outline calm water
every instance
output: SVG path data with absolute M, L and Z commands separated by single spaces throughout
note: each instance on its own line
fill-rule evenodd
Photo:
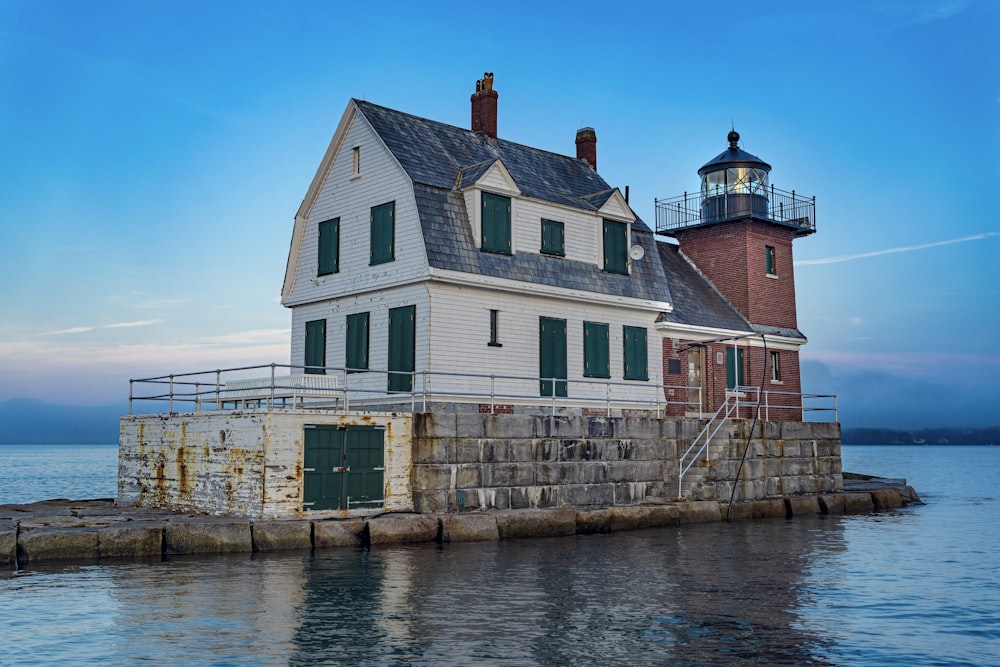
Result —
M 112 498 L 117 497 L 117 445 L 0 445 L 0 504 L 11 503 L 24 503 L 57 498 L 79 499 Z
M 997 526 L 1000 447 L 844 447 L 846 469 L 908 478 L 929 504 L 882 515 L 714 524 L 596 536 L 454 545 L 332 550 L 308 554 L 172 559 L 166 562 L 41 567 L 0 575 L 0 665 L 54 664 L 317 665 L 551 665 L 574 664 L 698 665 L 1000 665 L 1000 530 Z M 107 463 L 86 468 L 95 480 L 81 484 L 66 473 L 64 488 L 46 480 L 41 491 L 23 480 L 39 473 L 13 466 L 26 448 L 0 446 L 0 498 L 105 497 L 114 493 L 114 447 L 91 450 Z M 36 466 L 77 468 L 66 448 L 31 448 Z

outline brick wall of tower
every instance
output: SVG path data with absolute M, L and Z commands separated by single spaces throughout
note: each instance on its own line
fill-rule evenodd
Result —
M 794 230 L 771 224 L 748 220 L 722 223 L 681 231 L 676 234 L 681 250 L 709 279 L 743 315 L 754 324 L 791 328 L 797 328 L 792 248 Z M 775 276 L 767 275 L 765 246 L 775 247 Z
M 684 346 L 680 340 L 675 347 L 673 338 L 662 338 L 662 366 L 664 390 L 664 398 L 667 403 L 665 412 L 667 416 L 684 417 L 686 413 L 695 409 L 684 404 L 688 397 L 686 388 L 689 384 L 688 364 L 685 352 L 678 350 Z M 679 373 L 670 373 L 670 359 L 679 363 Z

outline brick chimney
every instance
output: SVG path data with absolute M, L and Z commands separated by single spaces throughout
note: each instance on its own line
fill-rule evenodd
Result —
M 590 127 L 586 127 L 581 129 L 577 132 L 575 141 L 578 159 L 583 159 L 589 164 L 592 169 L 596 171 L 597 160 L 596 155 L 596 133 L 594 129 Z
M 487 72 L 482 79 L 476 81 L 476 92 L 471 96 L 472 116 L 471 129 L 475 132 L 481 132 L 493 138 L 497 138 L 497 120 L 498 94 L 493 88 L 493 72 Z

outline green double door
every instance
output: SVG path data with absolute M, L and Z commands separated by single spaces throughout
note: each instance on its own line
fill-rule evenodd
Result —
M 304 432 L 303 506 L 305 510 L 377 508 L 384 504 L 384 427 L 352 425 L 344 426 L 306 425 Z

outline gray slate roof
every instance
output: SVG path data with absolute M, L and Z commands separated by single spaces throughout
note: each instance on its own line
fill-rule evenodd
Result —
M 752 332 L 751 325 L 694 267 L 680 252 L 678 246 L 674 244 L 658 241 L 655 246 L 666 276 L 671 285 L 674 299 L 672 312 L 661 314 L 657 321 L 698 326 L 715 327 L 738 331 Z
M 598 211 L 613 193 L 613 188 L 582 160 L 541 150 L 386 108 L 365 101 L 353 100 L 414 182 L 443 189 L 452 189 L 461 173 L 461 184 L 473 183 L 499 158 L 524 195 L 591 211 Z M 649 230 L 645 223 L 637 219 L 632 229 Z M 469 176 L 465 170 L 473 170 Z
M 645 249 L 645 258 L 632 262 L 632 273 L 627 276 L 604 272 L 597 265 L 530 252 L 517 252 L 510 256 L 480 251 L 475 245 L 463 194 L 455 187 L 475 182 L 499 158 L 524 195 L 595 212 L 613 195 L 614 190 L 582 160 L 543 151 L 453 126 L 399 112 L 362 101 L 354 100 L 360 110 L 411 178 L 429 262 L 432 267 L 619 296 L 672 303 L 670 284 L 657 257 L 655 240 L 650 229 L 638 217 L 632 227 L 632 241 Z
M 468 224 L 464 198 L 460 192 L 416 184 L 414 189 L 424 237 L 427 256 L 431 266 L 439 268 L 573 289 L 643 299 L 671 302 L 671 293 L 660 263 L 656 259 L 654 238 L 650 232 L 633 230 L 633 243 L 644 247 L 645 259 L 633 262 L 631 276 L 604 272 L 594 264 L 532 253 L 518 253 L 507 255 L 480 251 L 476 246 Z

